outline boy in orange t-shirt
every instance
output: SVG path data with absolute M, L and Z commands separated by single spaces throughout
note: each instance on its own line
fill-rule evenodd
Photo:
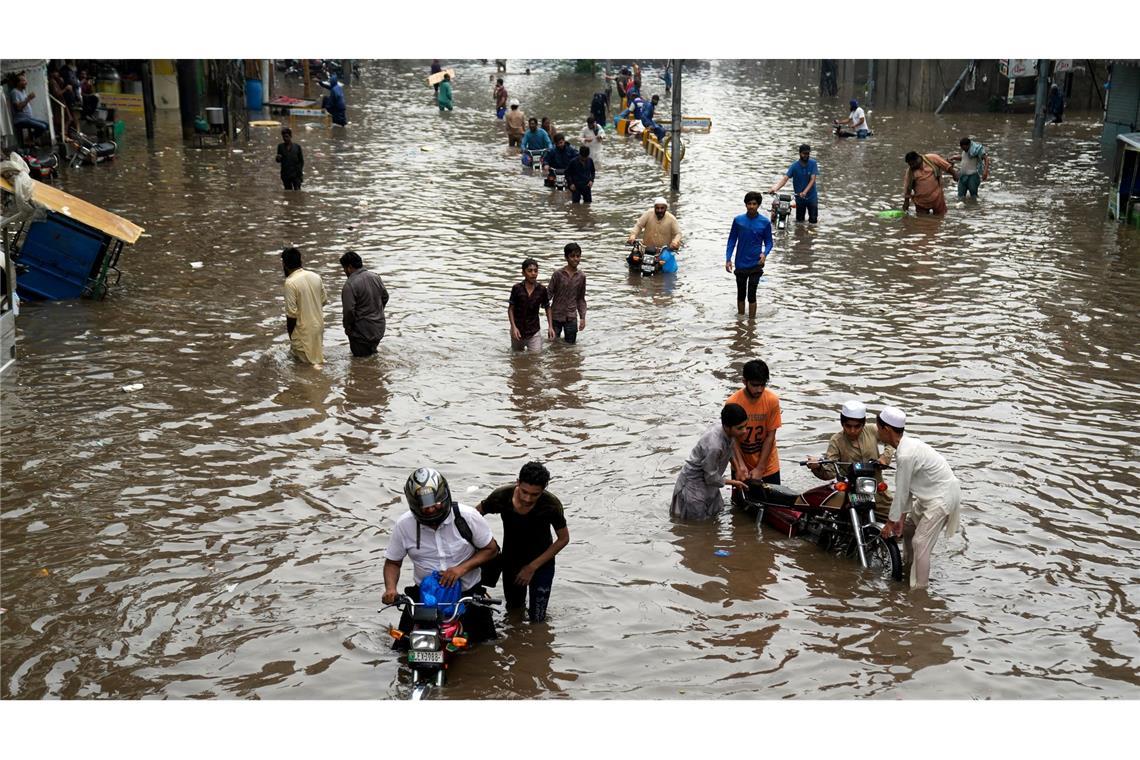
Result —
M 726 403 L 740 404 L 748 414 L 748 434 L 736 444 L 733 460 L 734 477 L 740 481 L 757 480 L 772 484 L 780 484 L 779 460 L 776 445 L 776 429 L 782 425 L 779 400 L 776 394 L 767 388 L 770 374 L 766 363 L 760 360 L 749 360 L 742 369 L 744 387 L 729 397 Z M 735 488 L 732 499 L 737 500 L 740 496 Z

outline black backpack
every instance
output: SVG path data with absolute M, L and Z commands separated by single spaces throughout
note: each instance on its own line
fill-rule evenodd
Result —
M 480 582 L 485 586 L 496 586 L 502 571 L 501 549 L 496 555 L 481 566 L 482 577 Z M 476 545 L 473 539 L 473 533 L 467 521 L 461 514 L 458 503 L 453 500 L 453 512 L 456 528 L 460 535 L 478 551 L 483 548 Z

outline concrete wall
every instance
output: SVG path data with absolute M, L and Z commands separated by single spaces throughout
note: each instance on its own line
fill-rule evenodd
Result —
M 178 85 L 177 76 L 174 61 L 170 59 L 154 59 L 152 63 L 154 95 L 156 110 L 179 110 Z

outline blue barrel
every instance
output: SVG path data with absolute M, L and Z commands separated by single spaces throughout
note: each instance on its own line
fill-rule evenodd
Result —
M 263 104 L 263 93 L 262 82 L 257 79 L 247 79 L 245 85 L 247 109 L 251 111 L 258 111 L 262 110 Z

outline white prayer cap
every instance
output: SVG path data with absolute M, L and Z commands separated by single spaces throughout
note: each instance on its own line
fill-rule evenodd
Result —
M 866 416 L 866 407 L 862 402 L 852 399 L 843 404 L 841 411 L 841 417 L 864 420 Z
M 664 197 L 658 197 L 654 199 L 653 206 L 659 205 L 663 205 L 668 206 L 668 203 Z
M 517 99 L 513 99 L 510 101 L 510 105 L 514 106 L 518 106 L 519 104 L 519 100 Z
M 901 409 L 891 406 L 883 408 L 879 414 L 879 418 L 886 424 L 899 429 L 905 428 L 906 416 Z

